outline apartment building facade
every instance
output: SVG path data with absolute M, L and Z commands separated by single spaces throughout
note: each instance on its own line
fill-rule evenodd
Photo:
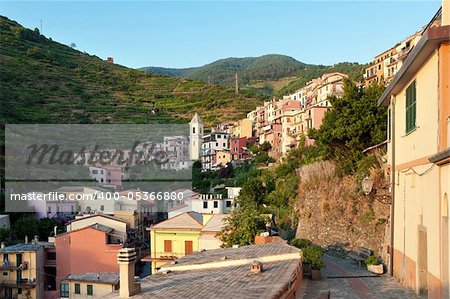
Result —
M 444 0 L 441 13 L 425 29 L 421 37 L 379 100 L 379 105 L 386 105 L 388 109 L 388 172 L 391 178 L 393 203 L 392 207 L 391 224 L 393 228 L 393 238 L 391 246 L 391 268 L 396 278 L 420 294 L 427 294 L 429 298 L 450 298 L 450 263 L 449 258 L 450 238 L 448 197 L 450 193 L 450 75 L 450 6 L 449 1 Z

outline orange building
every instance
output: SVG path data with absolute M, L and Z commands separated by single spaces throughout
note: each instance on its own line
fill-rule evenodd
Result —
M 55 240 L 57 260 L 57 289 L 60 290 L 60 284 L 62 280 L 70 275 L 87 273 L 108 272 L 118 272 L 119 268 L 117 261 L 117 256 L 118 250 L 122 248 L 122 244 L 113 244 L 114 236 L 114 230 L 106 226 L 98 224 L 93 225 L 58 235 Z

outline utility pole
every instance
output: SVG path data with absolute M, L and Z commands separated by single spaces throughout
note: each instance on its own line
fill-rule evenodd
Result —
M 40 21 L 40 34 L 42 35 L 43 34 L 42 25 L 42 18 Z
M 238 77 L 238 73 L 235 73 L 235 94 L 238 94 L 239 92 L 239 86 Z
M 208 76 L 208 85 L 211 85 L 211 76 Z

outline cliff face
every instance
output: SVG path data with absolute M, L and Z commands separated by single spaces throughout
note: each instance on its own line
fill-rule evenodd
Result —
M 297 171 L 300 177 L 297 208 L 299 220 L 296 237 L 310 239 L 315 243 L 325 247 L 333 254 L 343 255 L 359 246 L 363 246 L 371 249 L 386 262 L 387 244 L 389 244 L 389 224 L 390 204 L 381 202 L 375 191 L 379 191 L 386 185 L 381 171 L 377 169 L 372 169 L 370 174 L 374 181 L 374 194 L 367 196 L 363 194 L 355 176 L 349 176 L 339 177 L 335 175 L 335 164 L 326 161 L 304 166 Z

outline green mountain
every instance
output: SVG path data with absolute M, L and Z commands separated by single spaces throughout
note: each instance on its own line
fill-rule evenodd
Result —
M 208 82 L 209 79 L 213 83 L 226 84 L 235 82 L 235 73 L 239 73 L 239 79 L 241 83 L 246 84 L 254 80 L 273 80 L 294 75 L 300 69 L 304 68 L 307 65 L 288 56 L 271 54 L 258 57 L 232 58 L 221 59 L 201 67 L 197 67 L 180 69 L 153 67 L 146 67 L 139 69 L 149 73 L 153 73 L 171 76 L 188 78 Z
M 272 54 L 258 57 L 234 58 L 228 58 L 219 60 L 201 67 L 184 68 L 180 69 L 157 67 L 145 67 L 140 69 L 147 73 L 151 73 L 182 78 L 186 78 L 225 85 L 233 85 L 235 82 L 235 74 L 238 73 L 240 85 L 243 90 L 250 90 L 268 96 L 276 95 L 281 96 L 304 86 L 306 82 L 327 72 L 341 72 L 349 75 L 351 79 L 358 81 L 362 79 L 362 75 L 366 66 L 358 63 L 345 62 L 330 66 L 306 64 L 288 56 Z
M 262 98 L 248 91 L 235 95 L 233 88 L 216 85 L 208 85 L 203 82 L 154 74 L 149 74 L 104 61 L 98 57 L 82 52 L 54 41 L 40 34 L 38 29 L 32 30 L 24 28 L 16 22 L 0 15 L 0 97 L 1 101 L 0 120 L 2 124 L 7 123 L 150 123 L 187 122 L 195 112 L 199 112 L 207 125 L 223 119 L 235 119 L 244 117 L 246 113 L 262 102 Z

